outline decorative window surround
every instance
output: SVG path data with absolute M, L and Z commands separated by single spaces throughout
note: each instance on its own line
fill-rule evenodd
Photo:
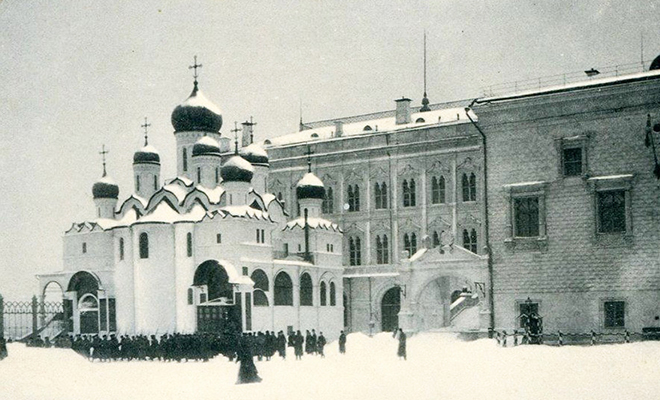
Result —
M 556 144 L 558 155 L 558 169 L 559 177 L 566 179 L 579 177 L 580 178 L 586 178 L 588 175 L 588 154 L 587 149 L 588 147 L 589 135 L 578 135 L 574 136 L 561 138 L 556 140 Z M 580 149 L 581 169 L 579 173 L 571 172 L 571 166 L 564 164 L 571 161 L 565 159 L 566 155 L 565 150 L 571 150 L 574 149 Z
M 634 175 L 630 174 L 615 175 L 588 178 L 588 182 L 591 186 L 592 192 L 593 215 L 594 229 L 593 229 L 595 241 L 610 244 L 614 244 L 612 240 L 616 241 L 622 239 L 628 241 L 632 240 L 633 234 L 632 211 L 631 194 L 633 183 Z M 623 191 L 625 199 L 625 231 L 617 232 L 601 232 L 600 221 L 599 198 L 599 193 L 609 192 L 607 191 Z
M 529 182 L 506 185 L 504 187 L 504 194 L 509 205 L 506 209 L 506 233 L 505 244 L 507 249 L 511 251 L 547 251 L 546 212 L 546 190 L 549 182 L 539 181 Z M 520 237 L 516 236 L 515 216 L 515 199 L 531 198 L 534 197 L 538 199 L 538 236 Z

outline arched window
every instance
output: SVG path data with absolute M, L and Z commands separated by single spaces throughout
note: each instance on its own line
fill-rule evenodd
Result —
M 388 240 L 387 235 L 382 235 L 384 236 L 376 235 L 376 256 L 377 264 L 387 264 L 389 261 L 389 255 Z
M 320 305 L 322 306 L 326 306 L 327 304 L 327 287 L 326 283 L 322 281 L 320 285 Z
M 119 240 L 119 259 L 122 260 L 124 259 L 125 253 L 124 244 L 124 240 L 125 239 L 121 238 Z
M 416 205 L 415 184 L 414 179 L 411 179 L 409 183 L 405 178 L 402 185 L 403 193 L 403 207 L 412 207 Z
M 347 191 L 348 196 L 349 212 L 358 211 L 360 210 L 360 199 L 359 188 L 357 184 L 355 185 L 349 185 L 348 188 L 348 193 Z
M 326 214 L 328 214 L 332 213 L 334 209 L 333 198 L 333 191 L 332 187 L 327 187 L 326 189 L 324 198 L 322 204 L 322 212 Z
M 187 173 L 188 167 L 187 152 L 187 148 L 183 148 L 182 153 L 183 171 Z
M 380 183 L 375 183 L 375 209 L 383 209 L 387 208 L 387 186 L 385 182 Z
M 217 166 L 215 169 L 215 181 L 216 185 L 219 184 L 219 169 Z
M 293 294 L 292 296 L 293 287 L 292 280 L 286 272 L 279 272 L 275 279 L 274 294 L 274 300 L 275 306 L 293 306 Z
M 252 274 L 251 278 L 254 283 L 253 296 L 253 300 L 254 306 L 268 306 L 268 298 L 266 294 L 269 290 L 269 282 L 268 278 L 266 274 L 263 270 L 259 269 L 255 269 Z
M 149 242 L 148 233 L 144 232 L 140 234 L 139 239 L 139 248 L 140 258 L 143 259 L 148 259 L 149 257 Z
M 192 257 L 193 253 L 193 246 L 192 237 L 192 233 L 188 232 L 186 236 L 187 253 L 187 257 Z
M 463 174 L 462 179 L 462 183 L 463 201 L 476 201 L 476 177 L 474 173 L 470 173 L 470 175 Z
M 158 179 L 157 175 L 154 175 L 154 190 L 157 190 L 158 188 Z
M 416 206 L 416 184 L 414 179 L 411 179 L 410 182 L 410 206 L 412 207 Z
M 409 234 L 404 234 L 404 250 L 408 251 L 410 257 L 416 253 L 417 251 L 417 247 L 416 234 L 414 233 Z
M 359 237 L 349 237 L 349 264 L 352 266 L 361 265 L 361 241 Z
M 136 177 L 136 191 L 140 192 L 140 177 L 138 174 Z
M 445 203 L 446 199 L 445 178 L 441 175 L 440 178 L 432 177 L 432 204 L 441 204 Z
M 468 250 L 474 253 L 477 253 L 477 234 L 475 229 L 471 229 L 469 233 L 467 229 L 463 229 L 463 247 Z
M 336 289 L 335 284 L 334 282 L 330 282 L 330 306 L 336 306 Z
M 201 183 L 201 167 L 198 167 L 197 170 L 197 182 L 200 183 Z
M 303 273 L 300 278 L 300 306 L 313 306 L 313 286 L 311 276 L 307 273 Z
M 193 303 L 193 289 L 191 288 L 189 288 L 187 292 L 187 299 L 188 305 L 192 305 Z

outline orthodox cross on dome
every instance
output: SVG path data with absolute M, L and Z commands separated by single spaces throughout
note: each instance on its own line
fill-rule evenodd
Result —
M 311 170 L 311 166 L 312 162 L 311 161 L 311 155 L 315 153 L 311 151 L 311 148 L 309 144 L 307 146 L 307 152 L 305 153 L 307 156 L 308 172 L 312 172 Z
M 429 102 L 427 95 L 427 57 L 426 30 L 424 30 L 424 38 L 423 43 L 424 47 L 423 56 L 423 67 L 424 91 L 422 103 L 421 112 L 430 111 Z
M 237 127 L 237 121 L 234 121 L 235 128 L 230 131 L 234 133 L 235 143 L 235 153 L 237 156 L 238 152 L 238 132 L 242 130 Z
M 199 75 L 198 74 L 198 68 L 202 68 L 202 64 L 197 64 L 197 57 L 195 54 L 194 59 L 194 64 L 191 66 L 189 66 L 189 69 L 193 69 L 194 71 L 193 75 L 194 79 L 194 84 L 196 89 L 198 83 L 197 79 Z
M 141 126 L 144 130 L 145 146 L 149 145 L 148 144 L 148 127 L 152 126 L 151 125 L 151 124 L 147 122 L 147 117 L 144 118 L 145 122 Z
M 103 172 L 103 176 L 104 178 L 107 174 L 106 169 L 106 154 L 108 154 L 110 152 L 105 149 L 105 145 L 102 145 L 102 151 L 98 153 L 102 155 Z

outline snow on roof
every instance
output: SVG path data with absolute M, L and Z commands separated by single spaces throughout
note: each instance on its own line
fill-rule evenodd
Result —
M 242 205 L 238 206 L 227 206 L 223 207 L 213 212 L 217 214 L 222 214 L 223 217 L 227 216 L 236 217 L 265 220 L 273 222 L 268 213 L 267 212 L 255 209 L 247 205 Z
M 268 206 L 268 204 L 277 198 L 274 194 L 270 193 L 265 193 L 260 195 L 265 205 Z
M 423 112 L 416 112 L 411 115 L 411 123 L 407 124 L 396 124 L 396 120 L 395 115 L 377 119 L 346 123 L 343 126 L 343 133 L 342 137 L 349 136 L 366 135 L 371 134 L 375 131 L 379 132 L 400 130 L 441 124 L 458 123 L 469 123 L 464 107 L 452 108 Z M 286 145 L 316 140 L 329 139 L 334 137 L 335 125 L 328 125 L 312 129 L 309 129 L 269 139 L 271 146 Z
M 593 87 L 638 80 L 645 78 L 649 78 L 660 77 L 660 70 L 652 70 L 649 71 L 626 75 L 593 79 L 562 85 L 549 86 L 544 88 L 534 89 L 503 96 L 486 97 L 475 101 L 478 103 L 486 103 L 496 101 L 504 101 L 522 97 L 526 97 L 534 95 L 539 95 L 557 92 L 567 91 L 576 89 Z
M 221 197 L 224 192 L 225 191 L 223 187 L 219 186 L 216 186 L 218 187 L 212 189 L 206 188 L 200 185 L 199 185 L 195 188 L 202 192 L 208 197 L 210 202 L 214 204 L 217 204 L 220 200 Z
M 153 222 L 175 223 L 176 222 L 196 222 L 201 220 L 206 215 L 206 211 L 200 204 L 195 204 L 192 208 L 190 212 L 182 214 L 179 213 L 170 206 L 167 201 L 162 201 L 157 205 L 155 209 L 148 214 L 144 216 L 137 221 L 138 223 Z
M 322 181 L 314 174 L 312 172 L 308 172 L 298 181 L 297 186 L 298 187 L 307 186 L 324 187 L 324 185 Z
M 208 109 L 218 115 L 222 114 L 219 108 L 214 104 L 203 94 L 201 90 L 197 89 L 196 94 L 189 97 L 181 104 L 182 106 L 199 107 L 203 107 Z
M 535 186 L 542 185 L 548 183 L 545 181 L 529 181 L 531 182 L 526 182 L 510 184 L 503 185 L 504 187 L 511 188 L 518 187 Z
M 148 153 L 152 153 L 159 154 L 158 150 L 153 146 L 151 145 L 147 145 L 138 150 L 141 152 Z
M 194 181 L 184 176 L 176 176 L 178 177 L 172 179 L 168 181 L 166 180 L 164 185 L 177 184 L 186 186 L 190 186 L 194 184 Z
M 217 141 L 209 136 L 203 136 L 195 143 L 197 144 L 201 144 L 209 146 L 211 146 L 219 148 L 219 145 Z
M 185 198 L 191 190 L 193 188 L 179 185 L 180 184 L 169 184 L 164 186 L 162 190 L 168 191 L 169 192 L 173 194 L 178 199 L 179 203 L 183 202 Z
M 409 260 L 412 262 L 417 260 L 421 258 L 427 251 L 429 249 L 423 248 L 419 250 L 415 253 L 415 254 L 411 256 Z
M 630 174 L 621 174 L 619 175 L 601 176 L 595 177 L 591 177 L 587 180 L 615 180 L 632 179 L 634 175 Z
M 338 225 L 330 221 L 320 218 L 316 218 L 308 217 L 307 221 L 308 225 L 311 229 L 321 229 L 332 230 L 338 232 L 342 232 Z M 304 217 L 301 217 L 288 222 L 286 226 L 283 230 L 292 229 L 299 227 L 304 230 Z
M 110 185 L 116 185 L 115 181 L 108 175 L 102 177 L 96 182 L 99 183 L 104 183 Z

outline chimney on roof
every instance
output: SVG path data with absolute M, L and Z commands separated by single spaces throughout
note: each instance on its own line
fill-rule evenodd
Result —
M 411 100 L 407 98 L 403 97 L 395 100 L 396 104 L 396 125 L 403 124 L 407 124 L 411 123 L 411 107 L 410 109 Z
M 343 121 L 338 120 L 334 122 L 335 128 L 335 137 L 342 137 L 343 135 L 343 125 L 344 125 Z

